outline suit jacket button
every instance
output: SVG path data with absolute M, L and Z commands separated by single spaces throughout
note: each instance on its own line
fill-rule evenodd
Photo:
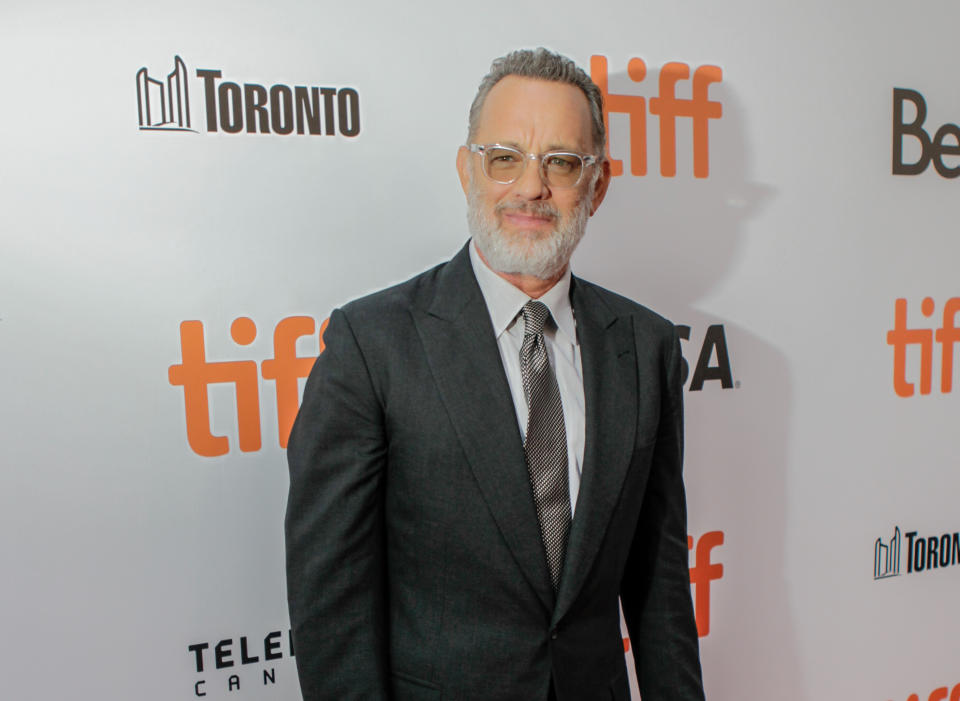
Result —
M 558 633 L 557 629 L 554 629 L 550 631 L 550 638 L 555 641 L 558 637 Z

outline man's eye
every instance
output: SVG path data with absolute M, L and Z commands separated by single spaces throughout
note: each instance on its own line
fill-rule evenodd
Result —
M 575 166 L 575 162 L 571 158 L 563 156 L 550 156 L 547 161 L 547 166 L 553 169 L 562 170 L 572 170 Z

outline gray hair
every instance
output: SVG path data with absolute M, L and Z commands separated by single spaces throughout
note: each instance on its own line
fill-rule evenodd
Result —
M 603 116 L 603 97 L 601 91 L 588 75 L 571 60 L 540 46 L 533 50 L 517 50 L 493 61 L 489 72 L 482 80 L 470 109 L 468 125 L 468 142 L 472 141 L 478 128 L 479 117 L 484 103 L 491 89 L 501 80 L 510 75 L 568 84 L 578 88 L 586 95 L 590 109 L 594 147 L 600 151 L 604 149 L 606 142 L 606 132 Z

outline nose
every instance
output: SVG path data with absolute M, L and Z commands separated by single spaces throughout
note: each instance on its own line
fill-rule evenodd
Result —
M 541 175 L 540 168 L 540 157 L 535 154 L 528 154 L 526 165 L 520 177 L 513 185 L 513 189 L 515 193 L 525 200 L 533 200 L 549 198 L 550 194 L 549 188 Z

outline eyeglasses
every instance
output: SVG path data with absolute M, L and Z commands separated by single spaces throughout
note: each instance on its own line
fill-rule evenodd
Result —
M 551 151 L 541 154 L 526 153 L 516 148 L 499 144 L 468 144 L 469 151 L 482 155 L 482 166 L 485 176 L 497 183 L 508 184 L 515 182 L 520 178 L 525 170 L 528 159 L 539 162 L 539 171 L 542 179 L 548 186 L 558 188 L 567 188 L 576 186 L 581 180 L 585 167 L 593 165 L 599 160 L 595 156 L 559 151 Z

